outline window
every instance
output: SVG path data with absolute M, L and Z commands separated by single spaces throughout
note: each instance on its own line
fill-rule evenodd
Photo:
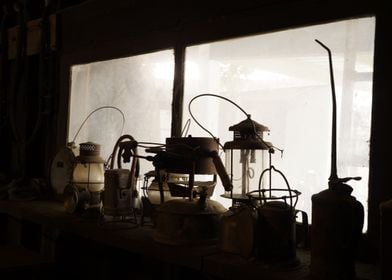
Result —
M 111 109 L 104 109 L 97 111 L 88 119 L 75 140 L 77 144 L 87 141 L 92 141 L 101 144 L 101 156 L 106 160 L 112 151 L 116 141 L 122 134 L 130 134 L 138 141 L 146 141 L 164 143 L 166 137 L 170 137 L 171 119 L 171 109 L 174 66 L 174 60 L 173 51 L 169 50 L 124 58 L 72 66 L 72 72 L 71 99 L 68 140 L 72 141 L 83 121 L 92 111 L 103 106 L 113 106 L 119 109 L 125 115 L 125 125 L 119 111 Z M 150 162 L 141 160 L 141 175 L 153 168 Z M 142 148 L 138 151 L 143 153 Z
M 288 177 L 291 187 L 302 192 L 297 207 L 311 214 L 311 196 L 327 187 L 330 168 L 331 124 L 331 93 L 327 52 L 313 40 L 318 39 L 332 50 L 338 110 L 338 173 L 339 177 L 352 176 L 362 176 L 362 181 L 350 182 L 354 189 L 353 195 L 362 202 L 367 211 L 369 145 L 372 101 L 372 83 L 375 17 L 367 17 L 223 41 L 187 47 L 186 51 L 183 123 L 190 118 L 187 109 L 188 103 L 194 96 L 205 93 L 219 94 L 232 100 L 252 115 L 252 119 L 271 128 L 265 139 L 284 151 L 282 158 L 278 151 L 273 155 L 272 163 Z M 173 50 L 168 50 L 131 57 L 73 66 L 68 141 L 73 140 L 80 126 L 89 113 L 102 106 L 115 106 L 123 112 L 126 120 L 123 128 L 122 115 L 115 110 L 103 109 L 91 116 L 77 136 L 76 142 L 93 141 L 102 144 L 102 157 L 107 159 L 118 137 L 123 133 L 131 134 L 136 140 L 163 143 L 170 134 L 174 63 Z M 232 133 L 228 131 L 228 127 L 243 120 L 243 114 L 231 104 L 215 98 L 203 97 L 192 103 L 192 112 L 199 121 L 224 143 L 232 139 Z M 228 206 L 232 202 L 221 197 L 224 191 L 219 185 L 215 190 L 213 198 Z M 194 136 L 209 136 L 195 124 L 191 123 L 188 133 Z M 148 161 L 141 161 L 143 173 L 153 168 Z M 255 176 L 259 176 L 262 170 L 257 170 Z
M 270 128 L 270 132 L 265 139 L 284 151 L 281 158 L 279 151 L 273 155 L 272 163 L 286 175 L 292 187 L 302 192 L 297 207 L 311 214 L 311 196 L 327 187 L 330 168 L 331 128 L 331 115 L 332 109 L 328 57 L 327 52 L 316 43 L 315 39 L 320 40 L 332 50 L 338 110 L 338 173 L 339 177 L 354 176 L 362 176 L 362 181 L 350 182 L 354 189 L 353 195 L 367 208 L 369 146 L 372 99 L 372 82 L 375 17 L 370 17 L 343 21 L 236 39 L 188 47 L 186 51 L 184 121 L 190 117 L 186 108 L 191 98 L 199 94 L 208 93 L 218 94 L 231 99 L 252 115 L 252 119 Z M 228 131 L 228 127 L 244 119 L 244 115 L 237 108 L 219 99 L 204 97 L 192 103 L 192 112 L 200 123 L 209 129 L 223 143 L 232 139 L 232 133 Z M 188 132 L 194 136 L 209 136 L 193 122 Z M 217 188 L 213 197 L 227 206 L 231 203 L 220 197 L 224 190 Z M 255 174 L 260 177 L 260 170 Z

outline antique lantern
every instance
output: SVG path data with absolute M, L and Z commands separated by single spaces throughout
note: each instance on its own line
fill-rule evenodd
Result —
M 248 201 L 247 193 L 258 187 L 258 178 L 257 173 L 262 172 L 265 168 L 269 167 L 268 154 L 273 152 L 272 144 L 263 140 L 263 134 L 265 131 L 269 131 L 268 127 L 262 125 L 252 120 L 249 114 L 248 118 L 230 127 L 229 130 L 233 132 L 233 140 L 225 143 L 224 145 L 225 157 L 225 166 L 231 180 L 233 187 L 232 191 L 226 191 L 223 196 L 224 197 L 233 199 L 233 204 L 239 202 Z
M 92 142 L 80 143 L 80 155 L 76 159 L 76 165 L 73 172 L 73 182 L 80 188 L 86 189 L 90 192 L 101 192 L 104 187 L 104 160 L 100 156 L 100 145 Z
M 100 212 L 102 207 L 101 194 L 104 188 L 104 161 L 100 156 L 100 145 L 92 142 L 80 143 L 79 155 L 76 158 L 72 176 L 71 184 L 66 187 L 64 191 L 65 198 L 64 205 L 68 212 L 72 213 L 78 210 L 97 210 L 93 212 Z

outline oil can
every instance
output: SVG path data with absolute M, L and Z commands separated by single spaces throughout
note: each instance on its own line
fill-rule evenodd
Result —
M 311 263 L 310 270 L 312 279 L 323 280 L 347 280 L 356 279 L 355 266 L 355 257 L 362 230 L 364 218 L 364 210 L 362 204 L 351 195 L 352 188 L 346 184 L 340 184 L 338 188 L 326 189 L 312 196 L 312 217 L 311 240 Z

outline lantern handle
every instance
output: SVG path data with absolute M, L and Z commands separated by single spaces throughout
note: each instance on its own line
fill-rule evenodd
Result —
M 125 123 L 125 116 L 123 112 L 118 108 L 114 106 L 102 106 L 97 108 L 88 114 L 86 118 L 85 118 L 75 134 L 72 140 L 73 144 L 74 143 L 76 139 L 82 128 L 90 117 L 96 112 L 103 109 L 112 109 L 116 110 L 121 114 L 122 118 L 122 126 L 120 134 L 121 135 L 124 129 Z
M 291 189 L 291 188 L 287 179 L 285 175 L 281 171 L 277 169 L 272 165 L 271 164 L 270 168 L 265 169 L 261 174 L 259 180 L 258 192 L 260 195 L 262 191 L 263 193 L 263 199 L 266 200 L 265 196 L 264 195 L 264 190 L 261 189 L 261 185 L 262 179 L 265 173 L 268 172 L 271 174 L 272 171 L 274 171 L 281 175 L 285 182 L 289 193 L 290 206 L 294 207 L 295 208 L 298 201 L 298 196 L 299 192 L 295 190 Z M 269 183 L 269 190 L 268 188 L 269 194 L 269 198 L 272 198 L 272 191 L 271 180 Z M 294 203 L 293 205 L 293 197 L 297 197 Z
M 188 104 L 188 111 L 190 115 L 193 120 L 197 125 L 211 136 L 219 145 L 223 150 L 223 145 L 219 142 L 217 137 L 216 137 L 206 128 L 199 122 L 197 120 L 192 113 L 191 106 L 192 102 L 198 98 L 207 96 L 219 98 L 224 100 L 234 105 L 235 106 L 248 117 L 250 117 L 250 115 L 246 113 L 247 112 L 243 109 L 237 104 L 231 100 L 225 97 L 219 95 L 207 93 L 205 94 L 201 94 L 196 96 L 192 98 Z

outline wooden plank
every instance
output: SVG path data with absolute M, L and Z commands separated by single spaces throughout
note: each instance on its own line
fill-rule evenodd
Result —
M 20 269 L 34 267 L 38 268 L 53 264 L 53 260 L 46 258 L 35 252 L 29 250 L 22 247 L 13 247 L 5 246 L 0 248 L 0 271 L 3 272 L 9 270 L 16 269 Z

